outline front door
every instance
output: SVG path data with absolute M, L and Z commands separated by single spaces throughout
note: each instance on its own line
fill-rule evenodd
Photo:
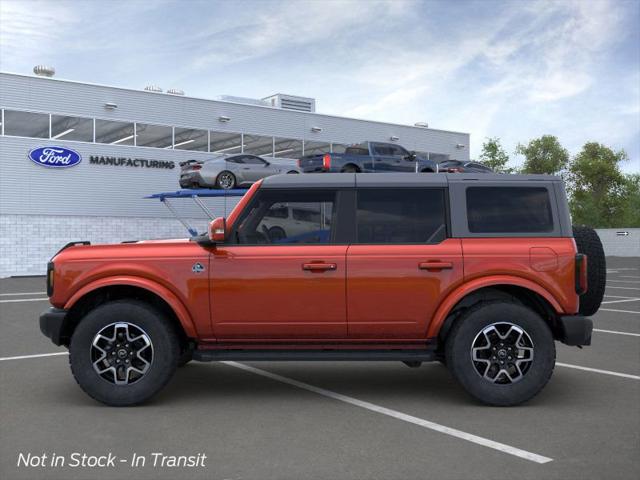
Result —
M 349 247 L 347 255 L 347 294 L 348 326 L 350 338 L 387 339 L 411 339 L 424 338 L 431 318 L 445 295 L 463 279 L 462 251 L 460 239 L 447 238 L 445 207 L 445 190 L 441 188 L 408 188 L 403 190 L 379 189 L 359 189 L 357 193 L 356 234 L 357 241 Z
M 320 340 L 347 336 L 345 291 L 346 285 L 346 244 L 338 244 L 336 221 L 336 191 L 312 189 L 300 190 L 277 190 L 261 189 L 233 227 L 228 244 L 216 246 L 211 255 L 210 270 L 211 313 L 215 336 L 221 340 L 260 340 L 273 341 L 279 339 Z

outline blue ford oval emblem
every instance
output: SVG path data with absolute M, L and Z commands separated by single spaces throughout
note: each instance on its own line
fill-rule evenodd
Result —
M 82 159 L 81 155 L 73 150 L 67 148 L 54 146 L 49 146 L 45 147 L 39 147 L 31 150 L 28 155 L 29 159 L 35 163 L 42 166 L 52 168 L 66 168 L 74 166 L 80 163 Z

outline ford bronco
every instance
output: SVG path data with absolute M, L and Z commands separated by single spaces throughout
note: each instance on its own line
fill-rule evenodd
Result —
M 177 367 L 189 361 L 330 360 L 400 361 L 413 368 L 427 361 L 442 361 L 469 394 L 488 405 L 519 405 L 536 395 L 551 378 L 556 356 L 554 340 L 579 347 L 591 343 L 592 322 L 588 317 L 598 310 L 603 294 L 606 270 L 602 246 L 593 229 L 572 227 L 562 181 L 558 177 L 481 174 L 379 174 L 338 173 L 322 175 L 280 175 L 261 180 L 249 189 L 227 218 L 213 219 L 206 234 L 187 239 L 99 245 L 76 241 L 59 251 L 48 265 L 47 286 L 52 308 L 40 317 L 40 330 L 56 344 L 69 347 L 71 371 L 82 389 L 93 398 L 113 406 L 135 405 L 149 399 L 169 381 Z M 269 234 L 275 217 L 278 221 L 279 235 Z M 304 211 L 304 219 L 280 213 Z

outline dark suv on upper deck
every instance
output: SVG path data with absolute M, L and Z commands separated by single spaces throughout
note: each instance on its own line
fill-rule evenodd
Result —
M 395 360 L 415 368 L 425 361 L 440 360 L 471 395 L 490 405 L 513 405 L 526 401 L 539 392 L 551 377 L 555 362 L 555 341 L 577 346 L 590 345 L 592 324 L 588 316 L 596 312 L 602 300 L 605 270 L 602 246 L 592 229 L 572 228 L 562 181 L 558 177 L 479 174 L 344 174 L 272 176 L 253 185 L 229 216 L 212 221 L 208 234 L 190 239 L 154 241 L 109 245 L 71 245 L 54 256 L 47 271 L 48 291 L 53 308 L 40 316 L 41 329 L 55 344 L 69 346 L 71 371 L 82 388 L 92 397 L 110 405 L 131 405 L 147 400 L 167 383 L 178 365 L 194 360 Z

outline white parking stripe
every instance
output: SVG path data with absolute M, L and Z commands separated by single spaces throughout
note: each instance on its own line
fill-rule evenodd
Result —
M 636 380 L 640 380 L 640 376 L 611 371 L 592 368 L 575 365 L 556 362 L 555 366 L 559 366 L 574 369 L 590 372 L 605 374 L 613 376 L 621 377 Z
M 640 276 L 628 275 L 621 275 L 618 277 L 623 278 L 631 278 L 640 279 Z
M 619 303 L 626 302 L 631 302 L 640 300 L 640 298 L 629 298 L 625 299 L 617 300 L 606 301 L 600 302 L 603 304 Z
M 22 299 L 20 299 L 0 300 L 0 303 L 13 303 L 26 302 L 43 301 L 47 301 L 49 300 L 48 296 L 43 298 Z
M 625 283 L 630 284 L 634 284 L 638 285 L 640 282 L 638 281 L 621 280 L 609 279 L 606 281 L 608 282 Z
M 622 299 L 635 298 L 633 297 L 624 296 L 610 295 L 604 295 L 604 298 L 624 298 Z
M 43 291 L 44 292 L 33 292 L 9 293 L 0 293 L 0 296 L 16 296 L 35 295 L 43 295 L 47 293 Z
M 640 337 L 640 333 L 623 332 L 610 330 L 600 329 L 593 329 L 594 332 L 608 333 L 613 334 L 623 335 L 630 336 Z
M 640 290 L 640 288 L 630 287 L 624 287 L 608 285 L 605 287 L 608 289 L 614 288 L 612 289 L 617 289 L 634 290 Z
M 640 311 L 636 311 L 622 310 L 614 309 L 600 308 L 599 311 L 605 311 L 612 312 L 625 313 L 640 314 Z
M 485 438 L 406 414 L 368 402 L 318 387 L 260 369 L 240 363 L 229 361 L 223 361 L 226 365 L 241 369 L 264 377 L 297 387 L 317 394 L 371 411 L 385 415 L 432 430 L 458 438 L 531 461 L 539 464 L 550 463 L 553 459 L 530 452 Z
M 64 351 L 66 352 L 60 352 L 41 354 L 28 355 L 8 357 L 0 357 L 0 361 L 15 360 L 26 359 L 46 357 L 55 356 L 68 355 L 68 352 Z

